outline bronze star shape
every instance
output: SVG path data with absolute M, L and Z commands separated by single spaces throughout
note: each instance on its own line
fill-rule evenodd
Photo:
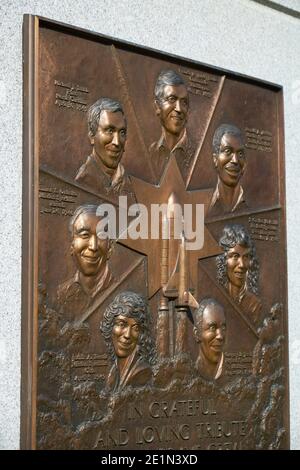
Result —
M 151 204 L 167 204 L 169 197 L 173 192 L 176 196 L 177 201 L 183 209 L 184 204 L 192 204 L 194 208 L 196 204 L 204 204 L 204 217 L 208 210 L 212 194 L 212 189 L 202 190 L 187 191 L 181 174 L 174 156 L 172 155 L 168 163 L 159 185 L 152 185 L 136 177 L 131 177 L 138 204 L 143 204 L 147 209 L 149 238 L 145 239 L 140 238 L 136 239 L 129 238 L 117 240 L 123 245 L 147 256 L 148 260 L 148 291 L 150 299 L 161 287 L 161 262 L 162 238 L 151 239 Z M 214 256 L 223 252 L 204 224 L 204 243 L 202 248 L 198 250 L 189 250 L 189 266 L 190 278 L 193 287 L 197 289 L 197 281 L 198 259 Z M 136 221 L 132 221 L 129 225 L 129 227 Z

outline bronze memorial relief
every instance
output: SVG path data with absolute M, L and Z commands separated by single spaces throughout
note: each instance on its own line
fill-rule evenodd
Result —
M 24 164 L 22 370 L 22 447 L 42 449 L 157 449 L 194 450 L 285 449 L 289 447 L 286 245 L 282 87 L 40 18 L 26 15 L 24 21 Z

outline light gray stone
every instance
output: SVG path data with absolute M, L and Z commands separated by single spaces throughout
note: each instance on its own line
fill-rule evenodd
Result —
M 1 196 L 0 217 L 2 230 L 0 242 L 0 394 L 0 449 L 15 449 L 19 448 L 20 402 L 20 345 L 21 311 L 21 237 L 22 151 L 22 22 L 24 13 L 36 14 L 126 40 L 280 84 L 284 86 L 285 106 L 286 169 L 289 305 L 291 424 L 291 445 L 293 449 L 300 448 L 300 373 L 300 341 L 298 335 L 300 320 L 298 309 L 300 302 L 300 258 L 298 249 L 300 218 L 299 203 L 300 161 L 299 157 L 300 139 L 300 35 L 299 20 L 248 0 L 197 0 L 145 0 L 80 0 L 43 0 L 2 0 L 0 7 L 1 30 L 0 35 L 0 133 L 1 151 L 0 192 Z M 299 1 L 286 0 L 282 2 L 293 9 Z

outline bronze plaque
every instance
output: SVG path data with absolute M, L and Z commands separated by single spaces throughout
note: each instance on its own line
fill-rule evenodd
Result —
M 285 449 L 289 447 L 285 191 L 282 87 L 33 16 L 24 17 L 24 161 L 22 391 L 22 447 L 42 449 L 225 449 Z

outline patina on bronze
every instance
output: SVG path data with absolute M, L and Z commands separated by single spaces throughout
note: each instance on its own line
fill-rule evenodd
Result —
M 289 447 L 286 250 L 283 119 L 281 87 L 37 17 L 25 15 L 24 22 L 24 148 L 22 334 L 22 449 L 285 449 Z M 97 210 L 102 203 L 113 205 L 119 215 L 123 209 L 120 196 L 130 204 L 143 204 L 150 218 L 152 204 L 166 204 L 167 211 L 160 220 L 160 232 L 157 238 L 100 237 L 99 225 L 105 233 L 105 216 Z M 185 230 L 176 238 L 175 227 L 183 223 L 175 209 L 186 204 L 203 204 L 205 221 L 203 246 L 189 251 Z M 131 214 L 128 220 L 130 228 L 139 220 Z

